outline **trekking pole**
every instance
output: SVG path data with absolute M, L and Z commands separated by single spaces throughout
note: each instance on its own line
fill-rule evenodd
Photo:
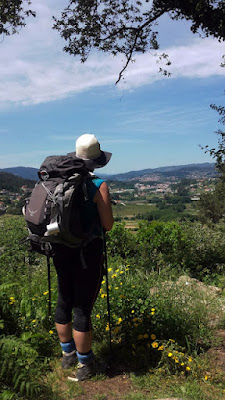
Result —
M 111 322 L 110 306 L 109 295 L 109 291 L 108 274 L 107 255 L 106 239 L 106 235 L 105 230 L 103 235 L 104 249 L 104 255 L 105 269 L 106 283 L 107 301 L 108 318 L 109 330 L 109 344 L 110 358 L 112 355 L 112 341 Z
M 49 321 L 51 318 L 51 283 L 50 266 L 50 259 L 49 255 L 46 255 L 47 259 L 47 263 L 48 277 L 48 288 L 49 294 L 48 305 Z
M 50 260 L 51 252 L 52 248 L 50 243 L 45 243 L 45 253 L 47 261 L 48 280 L 48 289 L 49 295 L 48 302 L 48 306 L 49 322 L 51 319 L 51 277 L 50 264 Z

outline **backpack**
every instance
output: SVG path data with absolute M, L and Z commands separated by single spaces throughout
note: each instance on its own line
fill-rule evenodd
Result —
M 27 239 L 30 243 L 31 249 L 40 253 L 52 256 L 52 243 L 60 244 L 72 247 L 79 247 L 93 238 L 93 230 L 96 225 L 97 221 L 94 221 L 88 233 L 83 230 L 81 219 L 81 208 L 88 199 L 86 181 L 92 177 L 87 169 L 83 160 L 67 155 L 65 156 L 50 156 L 46 158 L 40 167 L 38 174 L 40 179 L 36 184 L 29 198 L 25 200 L 24 215 L 29 233 Z

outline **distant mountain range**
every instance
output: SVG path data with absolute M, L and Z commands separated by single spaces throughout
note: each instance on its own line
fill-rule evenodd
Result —
M 108 180 L 125 181 L 133 179 L 138 179 L 144 176 L 148 176 L 156 174 L 167 176 L 187 177 L 189 175 L 194 173 L 198 173 L 210 175 L 216 175 L 215 167 L 215 163 L 200 163 L 198 164 L 193 164 L 172 166 L 168 166 L 150 169 L 146 169 L 111 175 L 99 174 L 101 177 Z M 18 166 L 20 167 L 16 167 L 0 169 L 0 172 L 7 172 L 25 179 L 34 180 L 36 181 L 39 178 L 37 174 L 38 170 L 37 168 Z
M 38 168 L 26 167 L 18 166 L 20 167 L 15 167 L 0 169 L 0 171 L 4 171 L 20 177 L 26 179 L 34 180 L 37 181 L 38 179 L 38 174 L 37 176 Z
M 122 173 L 108 176 L 108 180 L 109 179 L 120 181 L 125 181 L 133 179 L 138 179 L 144 176 L 149 176 L 157 174 L 157 175 L 166 176 L 186 177 L 191 174 L 196 173 L 207 174 L 212 175 L 216 175 L 215 167 L 215 163 L 200 163 L 198 164 L 191 164 L 185 165 L 169 166 L 161 167 L 150 169 L 145 169 L 137 171 L 131 171 L 126 173 Z

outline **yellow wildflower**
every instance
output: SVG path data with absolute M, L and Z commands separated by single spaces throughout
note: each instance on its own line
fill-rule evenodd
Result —
M 132 309 L 131 313 L 135 313 L 134 309 L 133 311 Z
M 118 290 L 119 288 L 120 287 L 115 287 L 115 290 Z
M 106 331 L 109 331 L 110 327 L 109 329 L 109 324 L 107 324 L 106 329 Z
M 35 323 L 36 321 L 36 319 L 32 320 L 32 323 Z
M 191 362 L 192 362 L 192 357 L 189 357 L 188 361 Z
M 171 341 L 173 343 L 175 343 L 175 340 L 171 339 L 168 340 Z
M 108 272 L 111 272 L 112 270 L 112 268 L 108 268 Z
M 118 269 L 114 272 L 119 272 L 119 269 Z
M 152 308 L 151 311 L 154 312 L 155 310 L 155 308 Z
M 114 278 L 118 275 L 116 274 L 114 274 L 113 273 L 112 278 Z
M 32 301 L 35 301 L 36 299 L 37 298 L 32 298 Z
M 158 347 L 158 343 L 156 342 L 154 342 L 151 344 L 153 348 L 157 348 Z
M 135 288 L 137 286 L 133 285 L 132 288 Z
M 104 280 L 100 283 L 104 284 L 105 282 L 105 280 Z
M 170 352 L 169 354 L 168 352 L 168 357 L 172 357 L 173 354 Z
M 206 380 L 208 380 L 208 376 L 206 374 L 204 378 Z
M 179 365 L 184 366 L 184 362 L 183 362 Z
M 11 295 L 10 300 L 14 300 L 14 296 L 13 298 Z
M 104 293 L 100 296 L 103 298 L 107 297 L 107 294 Z
M 119 318 L 117 322 L 117 324 L 120 324 L 122 322 L 122 318 Z
M 45 295 L 46 295 L 50 292 L 48 291 L 46 291 L 42 294 Z
M 49 330 L 49 333 L 51 334 L 55 333 L 51 330 Z
M 188 366 L 186 367 L 186 371 L 190 371 L 191 368 Z
M 179 360 L 176 356 L 175 358 L 175 362 L 178 363 L 179 363 Z
M 156 339 L 156 335 L 155 334 L 151 334 L 150 336 L 152 340 L 155 340 Z
M 164 348 L 163 344 L 162 346 L 159 347 L 158 350 L 162 351 Z
M 151 312 L 151 315 L 154 315 L 155 313 L 156 312 Z
M 124 272 L 125 271 L 120 271 L 120 274 L 123 274 Z
M 100 320 L 100 315 L 98 314 L 97 313 L 96 318 L 99 318 Z

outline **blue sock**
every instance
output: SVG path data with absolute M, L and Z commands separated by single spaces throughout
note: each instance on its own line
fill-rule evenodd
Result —
M 63 352 L 68 353 L 70 353 L 76 350 L 76 346 L 75 345 L 74 339 L 70 339 L 72 340 L 69 342 L 64 342 L 66 343 L 60 342 L 61 347 Z
M 88 353 L 82 353 L 80 354 L 77 350 L 77 355 L 78 361 L 82 364 L 90 364 L 92 361 L 94 357 L 94 354 L 91 349 Z

